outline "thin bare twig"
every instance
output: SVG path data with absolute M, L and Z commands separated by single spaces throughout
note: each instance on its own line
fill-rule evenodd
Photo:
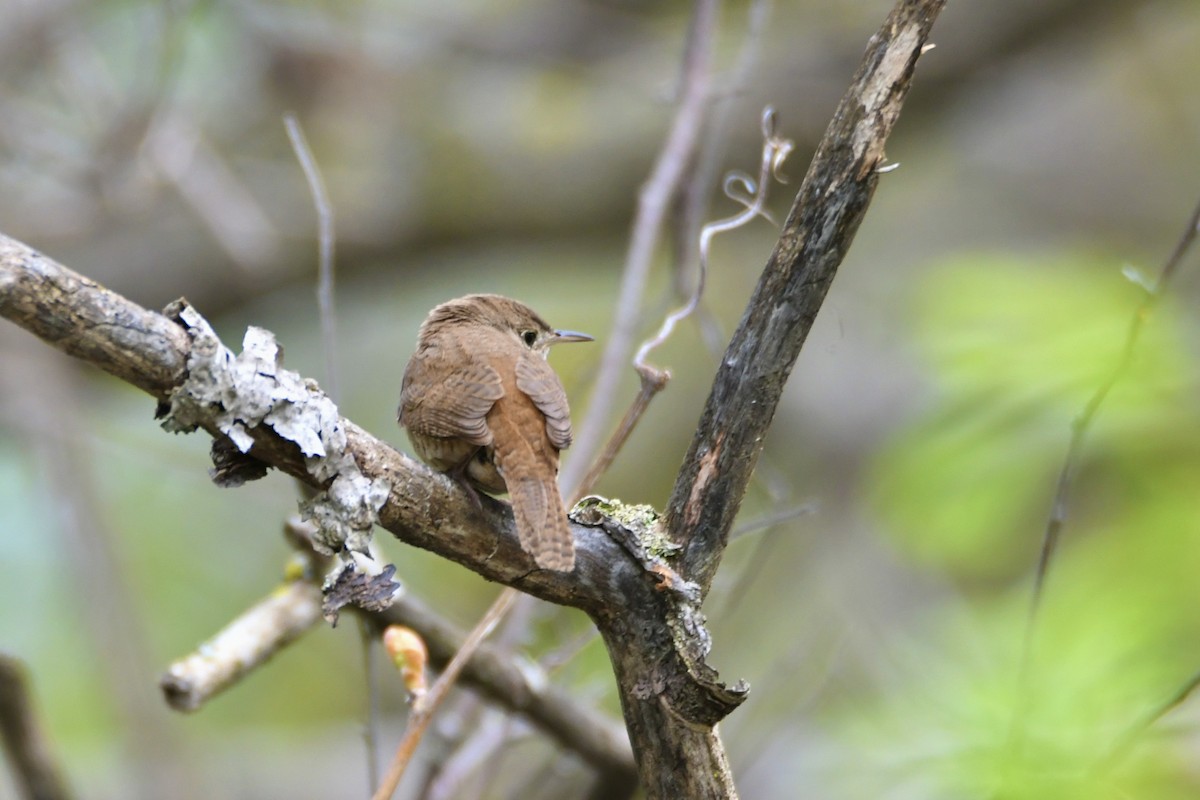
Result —
M 640 308 L 649 271 L 671 199 L 679 189 L 699 139 L 711 81 L 710 68 L 719 0 L 698 0 L 688 34 L 681 86 L 681 99 L 670 130 L 648 179 L 641 189 L 612 326 L 585 416 L 581 423 L 572 458 L 565 465 L 561 479 L 569 495 L 575 495 L 601 444 L 620 380 L 640 324 Z
M 324 354 L 327 392 L 334 400 L 340 400 L 340 378 L 337 360 L 336 333 L 336 318 L 334 302 L 334 273 L 335 229 L 333 208 L 321 171 L 301 126 L 294 113 L 286 113 L 284 117 L 284 125 L 293 150 L 305 176 L 317 216 L 318 228 L 318 277 L 316 294 Z M 378 674 L 373 656 L 375 639 L 369 625 L 360 619 L 359 626 L 367 699 L 367 718 L 364 731 L 364 743 L 367 759 L 368 785 L 374 786 L 378 783 L 379 775 L 377 748 L 380 727 Z
M 709 200 L 719 172 L 720 162 L 729 142 L 735 105 L 745 92 L 762 48 L 762 41 L 773 5 L 773 0 L 752 0 L 747 13 L 746 31 L 735 63 L 723 85 L 716 91 L 711 106 L 708 129 L 696 160 L 696 166 L 684 191 L 676 228 L 675 286 L 678 297 L 684 297 L 688 294 L 687 276 L 692 266 L 698 263 L 699 236 L 705 220 L 709 215 Z M 716 322 L 705 315 L 700 321 L 706 343 L 719 355 L 724 346 L 724 338 L 717 335 Z
M 1058 545 L 1067 514 L 1067 503 L 1072 481 L 1077 470 L 1083 445 L 1097 414 L 1108 395 L 1125 374 L 1132 362 L 1135 350 L 1145 324 L 1200 230 L 1200 203 L 1191 216 L 1183 234 L 1165 263 L 1156 281 L 1149 287 L 1131 320 L 1121 354 L 1106 378 L 1096 389 L 1072 424 L 1070 442 L 1057 480 L 1051 513 L 1046 526 L 1036 571 L 1029 614 L 1031 622 L 1036 616 L 1043 596 L 1047 574 Z
M 48 739 L 33 708 L 25 668 L 18 660 L 0 654 L 0 739 L 8 756 L 17 790 L 30 800 L 66 800 L 72 796 L 60 767 L 51 750 Z
M 546 675 L 514 658 L 491 642 L 484 642 L 464 669 L 460 680 L 471 685 L 476 692 L 513 714 L 522 714 L 536 727 L 599 771 L 620 773 L 636 782 L 633 758 L 624 728 L 604 714 L 582 703 L 563 688 L 555 686 Z M 420 632 L 428 648 L 430 664 L 446 665 L 460 649 L 469 634 L 444 620 L 413 596 L 403 595 L 388 609 L 371 617 L 375 625 L 402 624 Z
M 758 180 L 739 172 L 731 172 L 723 183 L 726 196 L 745 206 L 741 213 L 704 225 L 699 238 L 699 270 L 696 284 L 687 302 L 664 319 L 657 334 L 643 342 L 636 354 L 633 363 L 640 380 L 640 389 L 600 455 L 592 465 L 573 497 L 573 503 L 588 492 L 608 469 L 644 414 L 653 398 L 665 388 L 670 379 L 670 372 L 646 363 L 646 359 L 650 352 L 666 341 L 677 324 L 689 316 L 698 308 L 706 286 L 710 245 L 714 236 L 743 226 L 758 216 L 766 216 L 764 209 L 771 176 L 781 179 L 778 171 L 792 147 L 792 143 L 776 136 L 776 113 L 768 106 L 762 114 L 761 125 L 764 140 Z M 739 190 L 745 190 L 750 195 L 742 195 Z
M 424 733 L 436 709 L 441 703 L 474 652 L 499 622 L 517 596 L 515 590 L 507 589 L 502 591 L 426 695 L 414 703 L 407 727 L 392 762 L 380 786 L 373 796 L 373 800 L 389 800 L 394 792 Z
M 639 373 L 652 367 L 646 364 L 646 357 L 668 338 L 678 323 L 692 314 L 702 299 L 707 282 L 708 262 L 712 239 L 718 234 L 731 231 L 743 226 L 760 216 L 766 217 L 765 206 L 771 178 L 783 181 L 779 171 L 794 143 L 777 135 L 777 114 L 769 105 L 763 112 L 761 119 L 763 143 L 758 180 L 739 172 L 732 172 L 726 176 L 723 187 L 726 196 L 745 206 L 742 212 L 704 225 L 699 236 L 699 268 L 695 287 L 686 303 L 666 317 L 657 334 L 644 342 L 635 355 L 634 364 Z M 738 192 L 743 189 L 750 194 L 746 197 Z
M 572 495 L 568 503 L 574 504 L 587 494 L 609 468 L 617 454 L 627 441 L 634 428 L 647 409 L 650 402 L 668 383 L 670 376 L 668 372 L 657 370 L 643 370 L 638 372 L 640 381 L 639 391 L 599 456 L 579 483 L 579 487 Z
M 1132 725 L 1117 739 L 1115 744 L 1093 768 L 1093 775 L 1101 775 L 1112 771 L 1123 761 L 1141 736 L 1153 725 L 1167 714 L 1184 703 L 1200 685 L 1200 671 L 1197 671 L 1176 690 L 1174 694 Z
M 326 393 L 336 400 L 340 399 L 336 352 L 336 329 L 334 311 L 334 258 L 335 234 L 333 210 L 323 178 L 299 122 L 292 113 L 284 115 L 284 123 L 289 139 L 306 178 L 317 215 L 319 252 L 317 296 L 325 359 L 326 383 Z
M 179 711 L 194 711 L 265 662 L 278 651 L 322 621 L 322 593 L 318 586 L 307 580 L 300 579 L 289 583 L 281 590 L 275 591 L 245 611 L 190 655 L 174 662 L 160 680 L 160 686 L 168 704 Z
M 1024 724 L 1029 702 L 1028 690 L 1033 661 L 1034 639 L 1048 574 L 1059 544 L 1067 516 L 1069 495 L 1085 441 L 1097 414 L 1111 391 L 1124 376 L 1131 364 L 1144 326 L 1200 231 L 1200 202 L 1190 217 L 1184 231 L 1153 284 L 1146 286 L 1146 292 L 1131 319 L 1121 352 L 1112 369 L 1092 394 L 1077 417 L 1072 422 L 1069 444 L 1057 479 L 1051 512 L 1044 531 L 1017 669 L 1016 697 L 1005 746 L 1013 758 L 1018 756 L 1024 744 Z M 1126 734 L 1117 747 L 1127 747 L 1126 738 L 1134 736 L 1154 721 L 1155 715 L 1138 728 Z M 1159 717 L 1175 705 L 1169 704 L 1160 709 Z M 1180 702 L 1191 692 L 1189 687 L 1176 702 Z
M 512 741 L 514 718 L 486 710 L 474 724 L 471 736 L 460 743 L 448 757 L 436 776 L 432 777 L 421 796 L 429 800 L 448 800 L 466 797 L 465 786 L 472 776 L 483 775 L 482 781 L 486 784 L 487 776 L 495 774 L 495 762 L 503 747 Z M 528 726 L 523 724 L 524 734 L 528 734 Z
M 817 505 L 811 501 L 800 505 L 782 509 L 764 516 L 747 522 L 733 529 L 730 535 L 731 540 L 737 539 L 762 530 L 776 526 L 802 516 L 814 513 Z
M 358 624 L 367 698 L 367 718 L 363 733 L 363 742 L 366 753 L 366 761 L 368 785 L 372 786 L 377 784 L 380 770 L 378 749 L 380 725 L 380 678 L 374 655 L 376 639 L 369 623 L 360 617 Z

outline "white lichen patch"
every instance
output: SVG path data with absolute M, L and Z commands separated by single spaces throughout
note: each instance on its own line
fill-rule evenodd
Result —
M 329 487 L 300 506 L 305 518 L 314 520 L 319 528 L 313 543 L 328 554 L 367 551 L 373 525 L 390 489 L 388 481 L 364 477 L 347 448 L 347 439 L 337 407 L 314 383 L 281 366 L 281 350 L 272 332 L 251 326 L 245 334 L 242 352 L 235 357 L 220 341 L 208 323 L 195 309 L 181 300 L 175 317 L 186 327 L 193 342 L 188 361 L 188 378 L 172 395 L 163 428 L 175 432 L 191 432 L 202 424 L 211 424 L 228 437 L 242 453 L 248 453 L 255 442 L 251 432 L 263 426 L 299 447 L 310 475 Z
M 320 549 L 325 548 L 329 555 L 344 551 L 367 554 L 373 526 L 377 520 L 377 513 L 388 497 L 390 485 L 384 480 L 372 481 L 360 474 L 348 474 L 347 470 L 334 478 L 328 489 L 301 504 L 302 517 L 317 523 L 318 531 L 313 544 Z

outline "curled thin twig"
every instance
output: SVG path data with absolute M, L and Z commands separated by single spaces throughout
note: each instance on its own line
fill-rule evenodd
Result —
M 709 214 L 709 200 L 712 186 L 716 184 L 722 156 L 726 152 L 734 119 L 740 118 L 740 112 L 735 111 L 740 101 L 747 96 L 754 72 L 762 56 L 763 43 L 775 0 L 751 0 L 746 11 L 746 25 L 738 55 L 722 83 L 714 93 L 706 132 L 692 175 L 683 191 L 683 195 L 674 233 L 674 293 L 680 298 L 687 297 L 692 279 L 689 268 L 698 262 L 698 248 L 700 231 Z M 724 349 L 727 337 L 714 315 L 702 305 L 696 312 L 696 320 L 705 346 L 714 357 L 719 358 Z
M 585 417 L 579 426 L 572 457 L 565 465 L 560 480 L 569 495 L 582 496 L 587 488 L 579 477 L 588 467 L 601 444 L 605 426 L 626 362 L 640 323 L 640 308 L 646 282 L 669 203 L 682 184 L 698 143 L 709 96 L 710 70 L 717 20 L 717 0 L 698 0 L 689 30 L 682 73 L 681 99 L 670 129 L 650 175 L 641 189 L 613 322 Z
M 634 364 L 639 373 L 653 368 L 646 364 L 646 357 L 669 337 L 677 324 L 692 314 L 698 306 L 705 290 L 708 268 L 708 262 L 712 239 L 718 234 L 734 230 L 761 216 L 775 223 L 764 209 L 771 178 L 786 184 L 786 179 L 781 173 L 782 166 L 794 145 L 792 141 L 779 137 L 777 133 L 777 115 L 773 107 L 767 105 L 761 117 L 763 144 L 757 180 L 739 171 L 730 172 L 724 180 L 723 189 L 726 196 L 745 207 L 742 212 L 707 224 L 701 230 L 699 252 L 699 271 L 696 285 L 691 296 L 684 305 L 667 316 L 657 334 L 643 343 L 635 355 Z
M 604 449 L 572 494 L 572 503 L 586 495 L 611 465 L 645 412 L 654 396 L 666 386 L 671 377 L 669 371 L 657 368 L 645 362 L 650 351 L 663 343 L 678 323 L 693 313 L 698 307 L 705 288 L 709 247 L 712 239 L 716 234 L 740 227 L 758 216 L 770 217 L 763 211 L 770 177 L 783 181 L 779 170 L 793 143 L 776 135 L 776 113 L 769 105 L 764 111 L 761 122 L 764 140 L 759 176 L 757 181 L 740 172 L 732 172 L 725 178 L 724 187 L 726 195 L 746 208 L 733 216 L 705 225 L 701 232 L 699 252 L 700 268 L 696 287 L 685 305 L 668 315 L 656 335 L 642 344 L 633 361 L 640 380 L 640 389 Z M 744 189 L 748 194 L 741 194 L 738 189 Z

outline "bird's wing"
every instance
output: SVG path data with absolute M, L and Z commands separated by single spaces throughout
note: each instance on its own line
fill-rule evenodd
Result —
M 558 377 L 545 359 L 532 352 L 522 353 L 516 364 L 516 384 L 518 389 L 530 398 L 546 418 L 546 430 L 551 442 L 559 449 L 566 449 L 572 442 L 572 432 L 568 403 L 565 391 Z
M 486 363 L 471 361 L 450 366 L 435 356 L 411 363 L 404 377 L 399 414 L 400 423 L 417 434 L 447 438 L 462 438 L 478 446 L 490 446 L 493 437 L 486 423 L 486 415 L 504 392 L 499 374 Z

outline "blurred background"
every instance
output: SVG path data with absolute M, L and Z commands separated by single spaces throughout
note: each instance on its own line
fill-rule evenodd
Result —
M 887 154 L 892 162 L 792 376 L 739 524 L 784 517 L 733 540 L 706 606 L 722 677 L 749 680 L 752 695 L 721 727 L 745 798 L 1182 798 L 1200 795 L 1199 710 L 1186 701 L 1122 748 L 1123 737 L 1200 671 L 1200 422 L 1196 409 L 1200 254 L 1193 252 L 1147 326 L 1129 373 L 1107 399 L 1079 461 L 1060 552 L 1034 629 L 1027 625 L 1033 573 L 1073 420 L 1118 359 L 1131 318 L 1200 196 L 1200 7 L 1192 0 L 953 0 L 940 18 Z M 0 229 L 151 309 L 186 295 L 236 350 L 247 324 L 274 330 L 292 369 L 326 382 L 315 300 L 316 214 L 281 118 L 297 115 L 327 181 L 336 216 L 339 403 L 346 416 L 407 451 L 394 417 L 401 373 L 426 310 L 465 292 L 496 291 L 524 300 L 555 325 L 594 333 L 600 344 L 558 349 L 552 357 L 581 420 L 611 318 L 636 200 L 674 112 L 690 4 L 617 0 L 250 2 L 0 0 Z M 289 553 L 279 529 L 296 505 L 295 486 L 277 475 L 232 491 L 208 482 L 208 439 L 163 435 L 149 397 L 62 356 L 6 322 L 0 337 L 0 649 L 28 665 L 39 710 L 78 796 L 87 798 L 366 797 L 364 653 L 355 625 L 318 628 L 196 715 L 168 711 L 156 688 L 159 674 L 280 582 Z M 714 58 L 727 139 L 712 147 L 717 169 L 757 169 L 760 110 L 770 102 L 796 147 L 770 205 L 781 220 L 834 106 L 891 4 L 885 0 L 725 3 Z M 629 501 L 664 506 L 717 363 L 697 326 L 687 323 L 652 359 L 675 376 L 597 491 Z M 500 753 L 440 786 L 447 797 L 575 797 L 588 782 L 588 768 L 516 723 Z M 618 717 L 606 654 L 578 613 L 528 608 L 506 641 L 555 665 L 554 679 Z M 498 591 L 469 572 L 379 535 L 377 542 L 409 590 L 458 624 L 470 626 Z M 714 243 L 707 307 L 722 337 L 733 329 L 777 234 L 762 219 Z M 463 697 L 439 719 L 426 754 L 427 767 L 489 717 Z M 667 235 L 642 303 L 647 334 L 678 296 Z M 383 673 L 381 751 L 390 753 L 403 722 L 403 689 Z M 712 188 L 706 219 L 739 210 Z M 618 415 L 636 388 L 631 369 L 613 410 Z M 16 796 L 9 776 L 0 773 L 0 797 Z

